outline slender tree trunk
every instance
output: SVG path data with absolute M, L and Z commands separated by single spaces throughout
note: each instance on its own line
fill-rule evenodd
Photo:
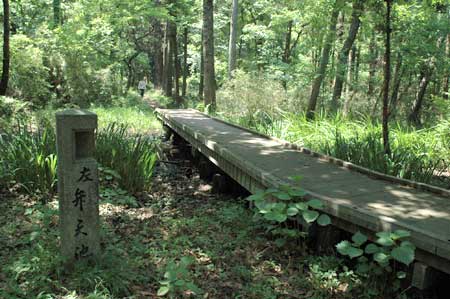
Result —
M 164 36 L 162 28 L 160 21 L 156 18 L 154 18 L 153 22 L 154 35 L 154 39 L 152 47 L 153 49 L 154 62 L 153 67 L 153 81 L 155 89 L 159 89 L 163 88 L 163 84 L 164 70 L 163 72 L 164 59 L 163 48 L 165 49 L 164 45 L 165 43 Z M 155 5 L 160 5 L 160 0 L 155 0 Z M 164 42 L 162 47 L 161 43 L 162 39 Z
M 363 0 L 354 0 L 353 7 L 351 23 L 349 30 L 349 33 L 345 41 L 342 49 L 339 56 L 336 75 L 333 93 L 331 105 L 332 105 L 332 110 L 335 111 L 339 108 L 339 101 L 341 97 L 342 93 L 343 85 L 347 67 L 348 56 L 352 48 L 354 42 L 356 38 L 360 25 L 360 17 L 362 13 L 363 7 Z
M 392 0 L 386 0 L 386 27 L 385 32 L 386 36 L 385 43 L 385 59 L 384 74 L 383 97 L 383 105 L 382 122 L 383 140 L 384 150 L 386 155 L 390 155 L 391 153 L 389 138 L 389 126 L 388 128 L 389 120 L 389 96 L 390 78 L 391 74 L 390 70 L 391 42 L 391 12 Z
M 431 75 L 431 70 L 427 69 L 425 69 L 421 74 L 420 79 L 419 88 L 417 92 L 415 101 L 414 102 L 413 108 L 408 118 L 409 122 L 417 126 L 420 126 L 421 124 L 420 116 L 420 112 L 422 108 L 427 88 L 430 81 Z
M 170 66 L 169 61 L 169 26 L 169 21 L 166 21 L 166 23 L 164 27 L 164 33 L 163 48 L 162 53 L 163 53 L 162 84 L 162 88 L 165 95 L 167 93 L 167 89 L 169 70 Z
M 215 111 L 216 101 L 216 89 L 214 57 L 214 37 L 213 0 L 203 0 L 203 37 L 204 75 L 204 99 L 205 107 L 209 106 L 211 111 Z
M 356 87 L 359 83 L 359 75 L 361 60 L 361 46 L 358 46 L 355 59 L 356 59 L 355 64 L 354 77 L 354 81 Z
M 317 104 L 317 100 L 320 92 L 320 88 L 324 79 L 326 70 L 328 63 L 331 49 L 335 38 L 336 30 L 336 25 L 340 7 L 341 0 L 336 0 L 333 9 L 331 16 L 328 33 L 326 37 L 325 43 L 322 52 L 322 56 L 320 60 L 319 66 L 313 82 L 312 88 L 307 111 L 307 115 L 308 119 L 314 118 L 314 116 Z
M 201 40 L 200 53 L 200 64 L 199 83 L 199 87 L 198 96 L 199 100 L 203 101 L 204 99 L 204 53 L 203 55 L 204 50 L 203 43 L 204 43 L 203 32 L 203 27 L 202 30 Z
M 238 19 L 238 11 L 239 7 L 238 0 L 233 0 L 232 5 L 232 12 L 230 26 L 229 50 L 228 65 L 228 76 L 231 80 L 233 71 L 236 69 L 236 60 L 237 52 L 236 47 L 237 41 Z
M 53 20 L 54 24 L 53 25 L 55 28 L 60 26 L 61 24 L 61 0 L 53 0 Z
M 353 99 L 354 91 L 352 79 L 354 71 L 355 71 L 356 57 L 357 48 L 353 45 L 352 49 L 349 54 L 348 59 L 348 63 L 349 67 L 347 69 L 347 80 L 346 78 L 347 83 L 345 86 L 345 100 L 343 109 L 343 113 L 344 115 L 348 115 L 350 108 L 350 103 Z
M 370 63 L 369 68 L 368 89 L 368 95 L 371 96 L 373 95 L 375 88 L 375 79 L 376 69 L 378 57 L 378 51 L 376 41 L 376 34 L 375 27 L 372 32 L 372 36 L 370 41 L 369 48 Z
M 402 54 L 399 52 L 397 56 L 397 62 L 394 71 L 393 85 L 391 97 L 390 102 L 390 112 L 392 116 L 394 115 L 396 110 L 398 99 L 401 81 L 404 70 L 402 63 Z
M 165 84 L 164 88 L 164 92 L 166 96 L 171 97 L 173 96 L 174 66 L 175 50 L 174 39 L 176 39 L 176 30 L 172 21 L 167 21 L 166 26 L 165 43 L 166 47 L 165 51 L 164 68 L 165 77 L 164 80 Z
M 443 98 L 448 100 L 449 98 L 449 81 L 450 73 L 449 68 L 447 63 L 447 69 L 444 74 L 443 87 Z M 447 34 L 446 40 L 445 57 L 447 57 L 447 61 L 449 61 L 450 59 L 450 34 Z
M 7 91 L 9 78 L 10 58 L 10 13 L 9 0 L 3 0 L 3 59 L 2 74 L 0 82 L 0 95 L 5 96 Z
M 177 31 L 177 27 L 175 23 L 173 23 L 173 33 L 171 37 L 171 47 L 173 48 L 174 64 L 174 77 L 175 95 L 174 95 L 178 105 L 182 104 L 181 103 L 180 91 L 180 87 L 181 67 L 178 52 Z
M 288 23 L 286 35 L 285 40 L 285 45 L 283 54 L 282 58 L 282 62 L 286 64 L 289 64 L 290 60 L 291 45 L 292 37 L 292 32 L 293 22 L 291 19 Z M 286 79 L 283 79 L 282 82 L 283 87 L 286 91 L 287 87 L 287 83 Z
M 187 89 L 187 80 L 189 69 L 188 62 L 187 64 L 188 52 L 188 36 L 189 30 L 187 26 L 184 27 L 183 38 L 183 71 L 182 90 L 182 97 L 184 98 L 186 97 Z

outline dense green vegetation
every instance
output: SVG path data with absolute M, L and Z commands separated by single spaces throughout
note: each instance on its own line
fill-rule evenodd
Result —
M 126 101 L 136 101 L 137 82 L 145 76 L 150 79 L 149 83 L 169 97 L 169 106 L 191 106 L 213 110 L 217 105 L 217 112 L 239 123 L 311 148 L 389 174 L 445 187 L 449 185 L 447 177 L 449 144 L 448 122 L 450 110 L 448 98 L 449 56 L 449 5 L 445 0 L 423 1 L 394 1 L 389 19 L 392 30 L 387 30 L 384 0 L 293 1 L 258 0 L 254 1 L 209 0 L 157 1 L 44 1 L 22 0 L 11 3 L 10 37 L 11 63 L 9 86 L 7 93 L 33 109 L 74 106 L 122 105 Z M 386 32 L 390 32 L 389 75 L 383 71 Z M 384 82 L 385 74 L 390 77 L 387 91 Z M 312 141 L 323 134 L 327 136 L 318 142 Z M 310 128 L 319 126 L 320 134 Z

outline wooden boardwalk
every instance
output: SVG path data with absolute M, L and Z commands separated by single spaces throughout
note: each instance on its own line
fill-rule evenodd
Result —
M 345 230 L 352 232 L 360 230 L 370 234 L 380 231 L 387 231 L 401 228 L 412 232 L 412 241 L 418 248 L 416 258 L 439 270 L 450 273 L 450 191 L 389 177 L 328 157 L 316 154 L 311 152 L 216 119 L 211 118 L 195 110 L 171 110 L 157 109 L 156 113 L 165 125 L 169 127 L 250 192 L 273 186 L 292 183 L 288 177 L 299 175 L 303 176 L 301 183 L 310 196 L 321 199 L 326 205 L 323 211 L 333 216 L 333 224 Z

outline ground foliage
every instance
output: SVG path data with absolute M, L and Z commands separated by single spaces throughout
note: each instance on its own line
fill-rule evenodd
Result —
M 46 205 L 40 204 L 37 196 L 21 196 L 13 190 L 3 190 L 5 199 L 1 203 L 2 216 L 0 220 L 2 241 L 0 259 L 2 266 L 0 273 L 0 297 L 6 298 L 157 298 L 158 290 L 171 283 L 178 286 L 170 289 L 167 295 L 176 298 L 353 298 L 366 294 L 364 298 L 378 298 L 383 285 L 375 285 L 368 294 L 361 278 L 347 267 L 343 259 L 332 256 L 315 256 L 299 249 L 296 243 L 291 242 L 282 247 L 276 246 L 274 238 L 267 234 L 259 222 L 254 220 L 245 200 L 211 193 L 211 186 L 200 180 L 189 164 L 180 164 L 167 170 L 159 168 L 154 179 L 152 192 L 133 196 L 119 188 L 118 178 L 111 178 L 111 169 L 101 168 L 100 208 L 102 220 L 102 256 L 98 265 L 78 264 L 73 272 L 65 271 L 58 258 L 57 201 L 52 201 Z

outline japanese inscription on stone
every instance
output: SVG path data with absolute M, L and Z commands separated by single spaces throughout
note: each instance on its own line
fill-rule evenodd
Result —
M 99 236 L 98 180 L 97 163 L 94 158 L 95 142 L 95 131 L 97 127 L 97 115 L 81 110 L 67 110 L 56 114 L 57 126 L 58 170 L 58 182 L 61 240 L 61 251 L 64 258 L 71 261 L 89 258 L 94 258 L 98 255 L 100 247 Z

